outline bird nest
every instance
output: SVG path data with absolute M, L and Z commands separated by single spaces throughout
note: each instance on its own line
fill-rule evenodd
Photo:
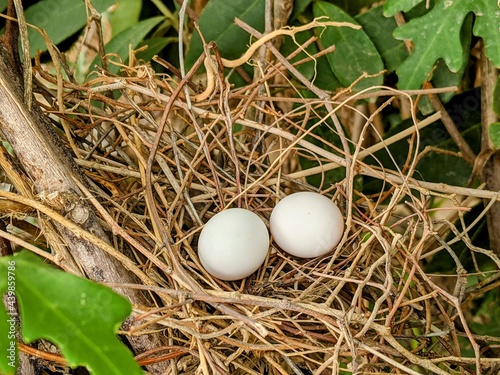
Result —
M 366 147 L 361 140 L 374 133 L 376 116 L 388 104 L 405 103 L 414 108 L 410 94 L 379 86 L 362 91 L 324 92 L 302 77 L 288 60 L 280 55 L 274 63 L 258 67 L 261 74 L 245 87 L 231 88 L 223 75 L 217 73 L 212 93 L 198 101 L 199 79 L 174 71 L 172 76 L 154 72 L 150 65 L 134 62 L 122 67 L 120 77 L 101 69 L 84 84 L 59 79 L 38 66 L 35 70 L 44 87 L 42 104 L 65 136 L 64 140 L 89 181 L 89 199 L 108 230 L 114 246 L 137 265 L 138 285 L 121 285 L 145 290 L 155 302 L 150 307 L 134 306 L 135 315 L 145 333 L 160 329 L 170 344 L 148 357 L 138 357 L 139 362 L 171 361 L 178 374 L 241 374 L 434 373 L 441 374 L 494 371 L 495 363 L 482 357 L 481 350 L 491 342 L 470 332 L 466 306 L 483 293 L 491 282 L 467 289 L 467 275 L 456 256 L 456 274 L 439 278 L 424 272 L 423 265 L 440 252 L 451 252 L 450 241 L 463 241 L 473 255 L 481 253 L 498 260 L 487 251 L 472 245 L 466 229 L 460 225 L 464 213 L 484 198 L 497 199 L 488 192 L 420 181 L 413 176 L 418 158 L 419 129 L 438 120 L 439 114 L 419 121 L 413 116 L 413 125 L 404 133 Z M 284 253 L 271 239 L 267 259 L 255 273 L 243 280 L 227 282 L 214 278 L 203 269 L 197 254 L 197 241 L 204 224 L 215 214 L 229 207 L 242 207 L 256 213 L 268 224 L 271 211 L 280 199 L 295 191 L 316 191 L 338 203 L 346 222 L 345 233 L 339 245 L 329 254 L 313 259 L 298 259 Z M 388 169 L 362 161 L 374 152 L 406 137 L 411 146 L 403 168 Z M 339 120 L 356 116 L 362 119 L 357 143 L 350 143 Z M 355 189 L 360 176 L 381 182 L 379 192 L 368 197 Z M 355 104 L 360 100 L 371 101 L 372 115 L 358 115 Z M 313 130 L 320 127 L 339 136 L 338 145 L 322 138 Z M 326 172 L 337 169 L 340 177 L 336 183 L 325 183 Z M 316 93 L 314 98 L 301 97 L 303 89 Z M 141 328 L 123 334 L 142 334 Z M 290 80 L 291 76 L 299 77 L 299 83 Z M 310 185 L 312 175 L 319 183 Z M 438 208 L 429 204 L 440 200 Z

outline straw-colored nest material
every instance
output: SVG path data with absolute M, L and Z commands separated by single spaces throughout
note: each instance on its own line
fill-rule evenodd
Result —
M 348 154 L 318 137 L 306 140 L 306 121 L 317 119 L 317 126 L 328 127 L 325 118 L 336 119 L 336 112 L 355 116 L 354 100 L 361 94 L 342 93 L 343 100 L 326 95 L 321 99 L 293 99 L 279 95 L 283 88 L 271 86 L 276 76 L 285 77 L 291 68 L 282 61 L 261 68 L 264 74 L 246 87 L 231 90 L 219 77 L 216 93 L 203 102 L 189 104 L 184 88 L 198 89 L 192 82 L 178 86 L 180 80 L 155 73 L 148 64 L 123 68 L 124 78 L 101 71 L 97 78 L 82 86 L 68 82 L 59 82 L 63 92 L 47 88 L 44 99 L 58 104 L 45 108 L 73 137 L 65 139 L 93 187 L 88 189 L 89 197 L 112 236 L 114 247 L 130 257 L 140 267 L 136 272 L 143 285 L 134 286 L 148 290 L 158 303 L 157 310 L 135 305 L 136 312 L 143 313 L 144 332 L 155 322 L 163 327 L 171 345 L 147 359 L 171 360 L 178 374 L 336 374 L 339 368 L 346 373 L 460 373 L 493 371 L 498 362 L 480 357 L 479 349 L 492 343 L 486 337 L 473 336 L 467 327 L 467 307 L 491 282 L 469 291 L 457 258 L 457 274 L 444 283 L 424 273 L 421 265 L 438 252 L 450 250 L 450 242 L 462 240 L 472 252 L 490 255 L 488 251 L 472 246 L 467 231 L 460 232 L 454 224 L 479 197 L 495 199 L 489 192 L 419 182 L 412 177 L 417 158 L 418 127 L 409 130 L 413 153 L 408 156 L 404 170 L 397 172 L 363 164 L 362 157 L 370 153 L 357 144 Z M 302 260 L 286 255 L 271 242 L 267 260 L 255 274 L 240 282 L 223 282 L 212 277 L 201 267 L 197 254 L 197 239 L 204 222 L 225 208 L 240 206 L 257 213 L 267 224 L 274 204 L 291 191 L 318 191 L 307 183 L 305 177 L 319 170 L 301 170 L 297 160 L 299 154 L 314 160 L 327 169 L 335 162 L 347 168 L 347 178 L 333 186 L 324 186 L 320 192 L 338 203 L 346 219 L 346 232 L 339 246 L 331 253 L 318 259 Z M 362 174 L 385 181 L 385 191 L 367 198 L 353 190 L 354 179 Z M 364 95 L 383 96 L 402 103 L 409 100 L 406 94 L 378 87 Z M 438 221 L 427 205 L 430 197 L 441 198 L 445 204 Z M 373 116 L 362 121 L 361 135 L 371 131 Z M 56 84 L 58 79 L 38 69 L 43 80 Z M 476 357 L 466 358 L 461 349 L 473 349 Z M 457 239 L 449 241 L 449 233 L 455 233 Z M 299 91 L 288 82 L 289 89 Z

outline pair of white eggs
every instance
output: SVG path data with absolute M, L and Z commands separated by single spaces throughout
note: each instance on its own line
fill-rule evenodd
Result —
M 203 267 L 212 275 L 220 279 L 230 281 L 245 278 L 257 270 L 265 260 L 269 247 L 269 235 L 266 226 L 260 217 L 251 211 L 240 208 L 231 208 L 223 211 L 213 216 L 205 225 L 200 235 L 198 243 L 198 254 Z M 328 253 L 337 245 L 343 235 L 344 227 L 344 220 L 338 207 L 326 197 L 314 192 L 298 192 L 290 195 L 281 200 L 273 210 L 270 219 L 270 231 L 276 244 L 283 250 L 294 256 L 302 258 L 312 258 Z

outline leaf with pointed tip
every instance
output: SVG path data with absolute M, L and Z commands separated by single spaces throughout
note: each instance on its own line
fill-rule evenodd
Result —
M 320 57 L 296 66 L 297 70 L 320 89 L 331 91 L 342 86 L 334 74 L 325 56 L 320 56 Z M 281 50 L 285 57 L 287 56 L 296 50 L 314 35 L 313 30 L 306 30 L 295 35 L 295 38 L 285 38 Z M 294 63 L 311 56 L 319 52 L 319 49 L 316 43 L 312 43 L 307 48 L 296 55 L 290 62 Z M 291 25 L 293 26 L 300 26 L 298 22 Z
M 356 20 L 359 22 L 363 29 L 370 38 L 381 56 L 389 72 L 396 70 L 399 65 L 409 56 L 404 42 L 395 39 L 392 35 L 397 26 L 397 24 L 394 18 L 388 18 L 383 16 L 382 11 L 382 6 L 378 6 L 356 16 Z
M 136 58 L 147 62 L 151 60 L 156 55 L 161 51 L 168 45 L 172 43 L 178 43 L 178 37 L 159 37 L 157 38 L 152 38 L 139 43 L 138 48 L 145 46 L 147 46 L 147 49 L 136 54 Z
M 462 52 L 462 59 L 463 63 L 457 72 L 452 72 L 444 62 L 440 60 L 436 63 L 436 67 L 432 74 L 432 84 L 436 87 L 459 87 L 461 84 L 465 70 L 467 66 L 469 51 L 469 47 L 471 43 L 472 31 L 472 14 L 468 14 L 465 20 L 461 30 L 460 40 L 463 47 Z M 422 114 L 427 115 L 436 111 L 435 109 L 427 97 L 423 96 L 419 101 L 418 106 Z M 446 92 L 439 94 L 439 97 L 443 103 L 447 103 L 452 97 L 456 95 L 456 92 Z
M 135 49 L 148 33 L 159 23 L 164 20 L 164 16 L 158 16 L 144 20 L 138 23 L 134 26 L 123 31 L 110 40 L 106 45 L 105 48 L 107 54 L 113 53 L 121 57 L 122 63 L 128 61 L 129 45 L 133 49 Z M 113 73 L 117 73 L 120 69 L 119 65 L 109 64 L 108 66 L 108 70 Z M 95 65 L 101 66 L 100 57 L 98 54 L 89 68 L 93 69 Z M 116 57 L 111 59 L 116 60 Z
M 406 12 L 410 10 L 425 0 L 387 0 L 383 6 L 384 16 L 389 17 L 394 16 L 397 12 L 401 11 Z
M 481 37 L 485 41 L 486 54 L 495 66 L 500 67 L 500 39 L 497 34 L 500 26 L 500 14 L 498 6 L 493 0 L 442 0 L 436 2 L 435 6 L 427 13 L 421 17 L 413 19 L 408 23 L 395 30 L 395 38 L 413 40 L 414 48 L 412 53 L 399 68 L 397 72 L 399 79 L 399 87 L 403 89 L 415 89 L 420 87 L 432 70 L 437 60 L 442 59 L 450 70 L 455 73 L 459 71 L 466 62 L 464 51 L 464 42 L 461 36 L 461 30 L 468 14 L 472 12 L 476 15 L 473 31 L 475 35 Z M 402 1 L 387 1 L 386 6 L 392 10 L 393 5 L 397 4 L 394 9 L 403 7 Z
M 133 26 L 139 22 L 139 17 L 141 12 L 142 4 L 143 0 L 119 0 L 113 10 L 109 15 L 109 20 L 111 27 L 112 35 L 115 36 L 124 30 L 128 28 Z
M 118 340 L 116 333 L 121 323 L 131 312 L 130 302 L 103 285 L 61 271 L 44 264 L 38 257 L 27 251 L 23 251 L 13 257 L 0 258 L 0 275 L 7 274 L 8 262 L 15 261 L 15 293 L 17 297 L 22 324 L 22 336 L 28 343 L 40 339 L 47 339 L 57 346 L 71 367 L 86 366 L 93 375 L 119 375 L 123 374 L 138 375 L 143 373 L 126 346 Z M 0 294 L 6 293 L 6 284 L 3 279 L 0 283 Z M 2 338 L 6 337 L 6 332 L 0 332 Z M 6 328 L 0 325 L 1 330 Z
M 362 29 L 357 30 L 347 27 L 328 27 L 320 33 L 320 40 L 325 48 L 332 45 L 336 46 L 335 51 L 328 54 L 326 56 L 333 72 L 340 82 L 346 87 L 350 86 L 353 82 L 360 78 L 364 73 L 371 74 L 376 74 L 384 70 L 384 66 L 381 57 L 370 39 Z M 355 24 L 358 23 L 346 13 L 339 8 L 331 4 L 324 1 L 318 1 L 313 4 L 313 12 L 315 17 L 327 16 L 331 21 L 340 22 L 347 22 Z M 383 75 L 364 79 L 357 83 L 354 89 L 358 91 L 376 85 L 381 85 L 383 82 Z
M 85 3 L 84 1 L 66 0 L 42 0 L 31 6 L 25 10 L 25 14 L 26 22 L 37 26 L 44 29 L 53 43 L 57 44 L 69 37 L 85 26 L 87 21 Z M 30 47 L 30 53 L 31 57 L 35 56 L 38 50 L 46 51 L 47 47 L 40 33 L 34 29 L 28 28 Z M 95 9 L 99 12 L 104 12 L 118 0 L 93 0 L 92 3 Z
M 476 14 L 476 19 L 473 30 L 474 35 L 482 38 L 484 42 L 486 55 L 496 68 L 500 68 L 500 38 L 499 34 L 500 28 L 500 3 L 497 3 L 493 0 L 467 0 L 471 3 L 469 9 Z
M 292 22 L 296 20 L 299 15 L 301 15 L 312 2 L 312 0 L 295 0 L 292 12 L 290 16 L 290 20 L 288 21 Z
M 234 24 L 234 19 L 238 18 L 261 32 L 264 30 L 264 10 L 265 0 L 235 0 L 231 1 L 223 0 L 211 0 L 203 10 L 200 17 L 198 25 L 204 38 L 207 43 L 211 41 L 215 42 L 222 57 L 229 59 L 237 59 L 247 50 L 250 39 L 249 34 Z M 185 62 L 187 69 L 191 68 L 198 58 L 203 52 L 203 44 L 200 35 L 195 31 L 191 38 Z

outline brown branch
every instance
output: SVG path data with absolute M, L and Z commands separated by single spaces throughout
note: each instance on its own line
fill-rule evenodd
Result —
M 482 149 L 481 154 L 490 156 L 484 165 L 482 177 L 487 189 L 496 192 L 500 191 L 500 155 L 493 145 L 489 137 L 489 125 L 498 121 L 498 118 L 493 110 L 493 92 L 495 83 L 498 76 L 498 71 L 486 57 L 483 44 L 481 50 L 480 68 L 481 70 L 481 111 Z M 496 202 L 492 206 L 487 215 L 487 222 L 491 249 L 500 257 L 500 203 Z
M 460 150 L 462 154 L 464 159 L 469 163 L 473 165 L 476 159 L 476 155 L 472 150 L 469 145 L 462 136 L 458 130 L 454 122 L 449 115 L 446 110 L 438 96 L 435 94 L 427 94 L 428 97 L 436 112 L 441 112 L 442 116 L 441 119 L 446 129 Z M 424 86 L 425 89 L 429 89 L 433 88 L 431 84 L 428 81 Z

